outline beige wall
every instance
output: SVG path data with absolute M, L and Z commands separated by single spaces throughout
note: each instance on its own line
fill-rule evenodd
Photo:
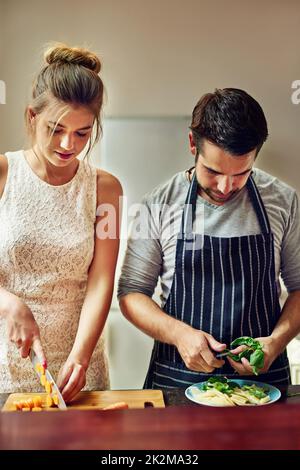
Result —
M 0 0 L 0 80 L 4 80 L 4 56 L 3 58 L 4 46 L 3 48 L 4 43 L 3 38 L 4 38 L 3 34 L 4 16 L 4 1 Z M 3 114 L 4 108 L 2 111 L 1 106 L 1 104 L 0 105 L 0 140 L 2 140 L 2 136 L 1 129 L 2 129 L 1 122 L 1 118 L 4 113 Z M 0 98 L 0 103 L 3 101 Z
M 71 44 L 81 44 L 89 46 L 98 52 L 103 60 L 103 73 L 108 95 L 108 102 L 104 113 L 113 116 L 142 116 L 189 115 L 195 103 L 201 94 L 217 87 L 233 86 L 243 88 L 259 100 L 265 110 L 270 130 L 270 137 L 261 154 L 258 165 L 280 177 L 300 189 L 299 137 L 300 107 L 291 103 L 291 82 L 300 78 L 300 0 L 294 0 L 218 0 L 100 0 L 50 0 L 0 0 L 0 79 L 5 79 L 7 86 L 7 104 L 0 106 L 0 152 L 17 149 L 24 144 L 23 125 L 23 110 L 27 99 L 31 81 L 40 64 L 42 44 L 50 40 L 66 41 Z
M 3 43 L 2 36 L 4 20 L 4 3 L 6 3 L 2 0 L 0 0 L 0 73 L 2 70 L 2 63 L 3 55 L 2 57 L 3 47 Z

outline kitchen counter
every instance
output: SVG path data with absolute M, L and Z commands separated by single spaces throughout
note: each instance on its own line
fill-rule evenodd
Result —
M 98 410 L 69 410 L 65 412 L 30 413 L 10 412 L 0 414 L 0 449 L 69 449 L 110 449 L 129 450 L 162 449 L 166 450 L 181 449 L 209 449 L 300 449 L 300 385 L 295 385 L 282 390 L 282 398 L 277 402 L 268 406 L 254 407 L 236 407 L 220 408 L 201 406 L 187 400 L 184 394 L 184 389 L 170 389 L 164 391 L 166 409 L 154 408 L 127 410 L 116 410 L 103 412 Z M 0 394 L 0 404 L 4 403 L 8 395 Z

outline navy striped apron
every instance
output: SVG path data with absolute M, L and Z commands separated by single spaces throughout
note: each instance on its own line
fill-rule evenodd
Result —
M 196 207 L 198 183 L 194 173 L 186 199 L 182 217 L 181 228 L 177 241 L 175 268 L 172 285 L 164 310 L 167 314 L 195 328 L 211 334 L 216 340 L 229 346 L 234 339 L 241 336 L 260 337 L 268 336 L 272 333 L 281 313 L 276 283 L 274 255 L 274 238 L 265 208 L 252 176 L 248 180 L 246 186 L 260 225 L 262 234 L 228 238 L 223 238 L 193 233 L 193 222 Z M 207 380 L 211 375 L 225 375 L 229 378 L 238 378 L 237 374 L 226 359 L 223 368 L 216 369 L 211 373 L 197 372 L 187 369 L 175 346 L 155 341 L 148 372 L 144 388 L 186 387 L 191 384 Z M 244 379 L 258 380 L 272 384 L 287 385 L 290 381 L 290 373 L 287 355 L 285 350 L 273 363 L 267 373 L 240 377 Z

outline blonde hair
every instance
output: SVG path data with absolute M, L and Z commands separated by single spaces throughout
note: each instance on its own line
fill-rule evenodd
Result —
M 74 47 L 68 47 L 66 44 L 57 43 L 47 48 L 44 54 L 45 64 L 34 80 L 32 90 L 32 97 L 30 102 L 25 111 L 25 122 L 29 136 L 34 139 L 35 133 L 31 123 L 30 114 L 29 110 L 32 109 L 35 114 L 40 114 L 47 106 L 59 106 L 62 104 L 66 105 L 66 110 L 68 105 L 72 104 L 84 106 L 94 114 L 96 123 L 95 130 L 95 137 L 93 142 L 89 142 L 88 154 L 93 146 L 98 140 L 102 132 L 101 119 L 100 115 L 102 110 L 104 88 L 103 83 L 99 75 L 101 68 L 101 63 L 97 55 L 84 48 Z

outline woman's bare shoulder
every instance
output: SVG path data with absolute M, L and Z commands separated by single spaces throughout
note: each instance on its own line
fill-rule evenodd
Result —
M 2 195 L 4 190 L 7 177 L 8 166 L 7 157 L 4 155 L 0 155 L 0 198 Z
M 6 155 L 0 154 L 0 166 L 2 167 L 3 164 L 6 164 L 7 167 L 7 159 Z
M 123 193 L 122 186 L 118 178 L 111 174 L 101 169 L 97 169 L 97 184 L 98 200 L 101 196 L 101 199 L 105 198 L 106 199 L 108 195 L 121 196 Z

